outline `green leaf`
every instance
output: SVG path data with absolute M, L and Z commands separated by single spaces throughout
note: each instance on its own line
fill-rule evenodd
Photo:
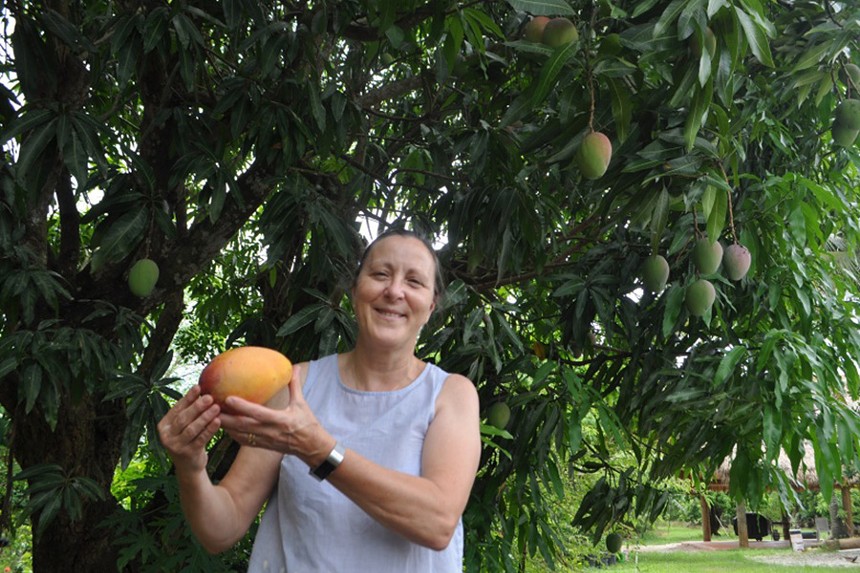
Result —
M 576 13 L 567 1 L 563 0 L 507 0 L 508 4 L 517 11 L 524 12 L 534 15 L 540 15 L 553 16 L 557 15 L 566 16 L 575 15 Z
M 654 28 L 653 35 L 655 37 L 662 36 L 678 19 L 680 15 L 687 7 L 689 3 L 689 0 L 673 0 L 665 9 L 662 13 L 657 23 Z
M 780 412 L 773 403 L 765 403 L 763 410 L 763 436 L 767 454 L 769 459 L 773 460 L 778 458 L 780 453 L 780 444 L 782 437 L 782 418 Z
M 55 118 L 45 123 L 39 125 L 23 142 L 16 166 L 18 179 L 22 181 L 27 180 L 29 175 L 35 164 L 40 160 L 43 153 L 48 146 L 55 138 L 58 120 Z
M 683 134 L 687 152 L 691 151 L 695 145 L 698 132 L 706 118 L 708 110 L 712 102 L 713 90 L 713 79 L 709 79 L 707 83 L 703 86 L 697 86 L 685 121 Z
M 712 243 L 718 240 L 721 235 L 726 222 L 728 205 L 728 196 L 723 189 L 714 188 L 714 197 L 713 204 L 710 210 L 706 225 L 707 236 Z
M 328 306 L 323 304 L 315 304 L 306 306 L 296 313 L 293 314 L 279 329 L 277 333 L 277 337 L 285 337 L 296 332 L 302 328 L 316 321 L 318 316 Z
M 669 336 L 675 331 L 675 327 L 682 312 L 685 294 L 685 289 L 676 284 L 672 284 L 665 295 L 666 304 L 663 317 L 662 328 L 662 334 L 664 338 Z
M 146 209 L 138 209 L 126 213 L 109 227 L 98 248 L 93 255 L 92 266 L 96 271 L 104 265 L 115 263 L 125 258 L 137 247 L 145 232 L 148 219 L 148 213 Z
M 747 349 L 742 346 L 736 346 L 723 356 L 715 374 L 713 382 L 714 386 L 721 386 L 729 377 L 734 371 L 737 365 L 747 354 Z
M 754 56 L 764 65 L 770 67 L 774 67 L 767 36 L 767 30 L 762 27 L 751 19 L 749 15 L 736 5 L 735 13 L 744 31 L 747 41 Z
M 670 197 L 667 188 L 662 188 L 658 195 L 651 218 L 651 251 L 656 254 L 659 249 L 659 243 L 668 222 L 669 212 L 669 203 Z
M 542 103 L 557 81 L 559 75 L 573 55 L 579 50 L 579 42 L 570 42 L 556 49 L 544 65 L 541 70 L 537 85 L 533 94 L 531 103 L 532 107 L 536 107 Z
M 632 120 L 633 108 L 630 98 L 631 93 L 623 82 L 607 76 L 604 80 L 609 88 L 611 99 L 611 104 L 617 137 L 619 142 L 622 143 L 626 140 L 629 134 Z

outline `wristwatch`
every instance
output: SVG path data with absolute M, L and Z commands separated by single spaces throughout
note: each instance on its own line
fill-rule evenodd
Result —
M 336 442 L 336 443 L 332 450 L 321 464 L 315 468 L 311 469 L 310 472 L 319 481 L 323 481 L 340 465 L 344 458 L 345 448 L 340 442 Z

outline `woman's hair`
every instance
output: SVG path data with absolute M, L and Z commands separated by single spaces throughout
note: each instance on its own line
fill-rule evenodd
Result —
M 445 289 L 445 281 L 439 259 L 431 243 L 425 236 L 413 231 L 398 227 L 387 230 L 373 240 L 365 249 L 360 258 L 358 266 L 353 277 L 352 285 L 354 288 L 370 251 L 381 241 L 392 236 L 408 237 L 417 239 L 422 243 L 433 258 L 435 268 L 434 273 L 434 299 L 438 307 Z

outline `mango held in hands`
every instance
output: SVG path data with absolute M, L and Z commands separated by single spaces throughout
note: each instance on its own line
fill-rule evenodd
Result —
M 255 403 L 264 404 L 280 390 L 289 384 L 292 376 L 292 362 L 279 352 L 265 347 L 245 346 L 230 349 L 216 356 L 201 372 L 199 384 L 203 393 L 212 395 L 215 400 L 225 411 L 230 412 L 223 405 L 227 396 L 237 396 Z

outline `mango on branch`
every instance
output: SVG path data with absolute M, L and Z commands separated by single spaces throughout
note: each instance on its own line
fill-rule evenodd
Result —
M 664 257 L 658 254 L 653 254 L 645 259 L 641 268 L 641 277 L 646 288 L 655 293 L 659 293 L 666 286 L 670 272 L 669 264 Z
M 737 281 L 742 279 L 747 273 L 751 265 L 751 256 L 749 250 L 741 244 L 735 243 L 726 248 L 723 255 L 723 266 L 728 277 L 732 280 Z
M 854 130 L 860 130 L 860 100 L 856 99 L 844 99 L 836 108 L 834 114 L 834 125 Z
M 698 272 L 705 275 L 715 273 L 718 269 L 723 256 L 723 249 L 721 244 L 717 241 L 712 242 L 707 238 L 702 238 L 697 241 L 693 250 L 693 262 Z
M 578 41 L 579 37 L 578 31 L 574 23 L 570 20 L 564 17 L 557 17 L 549 20 L 544 27 L 542 37 L 542 42 L 549 47 L 556 48 L 566 44 Z
M 604 134 L 600 132 L 592 131 L 585 136 L 575 155 L 574 159 L 582 174 L 587 179 L 597 179 L 604 175 L 611 160 L 612 152 L 612 146 L 608 137 Z
M 687 287 L 685 294 L 685 304 L 691 315 L 700 317 L 707 313 L 714 303 L 716 296 L 716 292 L 715 288 L 711 282 L 705 279 L 699 279 Z
M 535 16 L 528 21 L 523 28 L 523 38 L 531 42 L 538 43 L 542 42 L 543 33 L 547 23 L 551 20 L 548 16 Z
M 159 267 L 154 261 L 148 258 L 144 258 L 135 262 L 129 271 L 128 279 L 127 283 L 132 293 L 141 298 L 149 296 L 156 285 L 159 275 Z
M 511 415 L 510 407 L 503 401 L 499 401 L 490 406 L 488 413 L 488 423 L 493 426 L 500 429 L 505 429 L 509 422 Z

